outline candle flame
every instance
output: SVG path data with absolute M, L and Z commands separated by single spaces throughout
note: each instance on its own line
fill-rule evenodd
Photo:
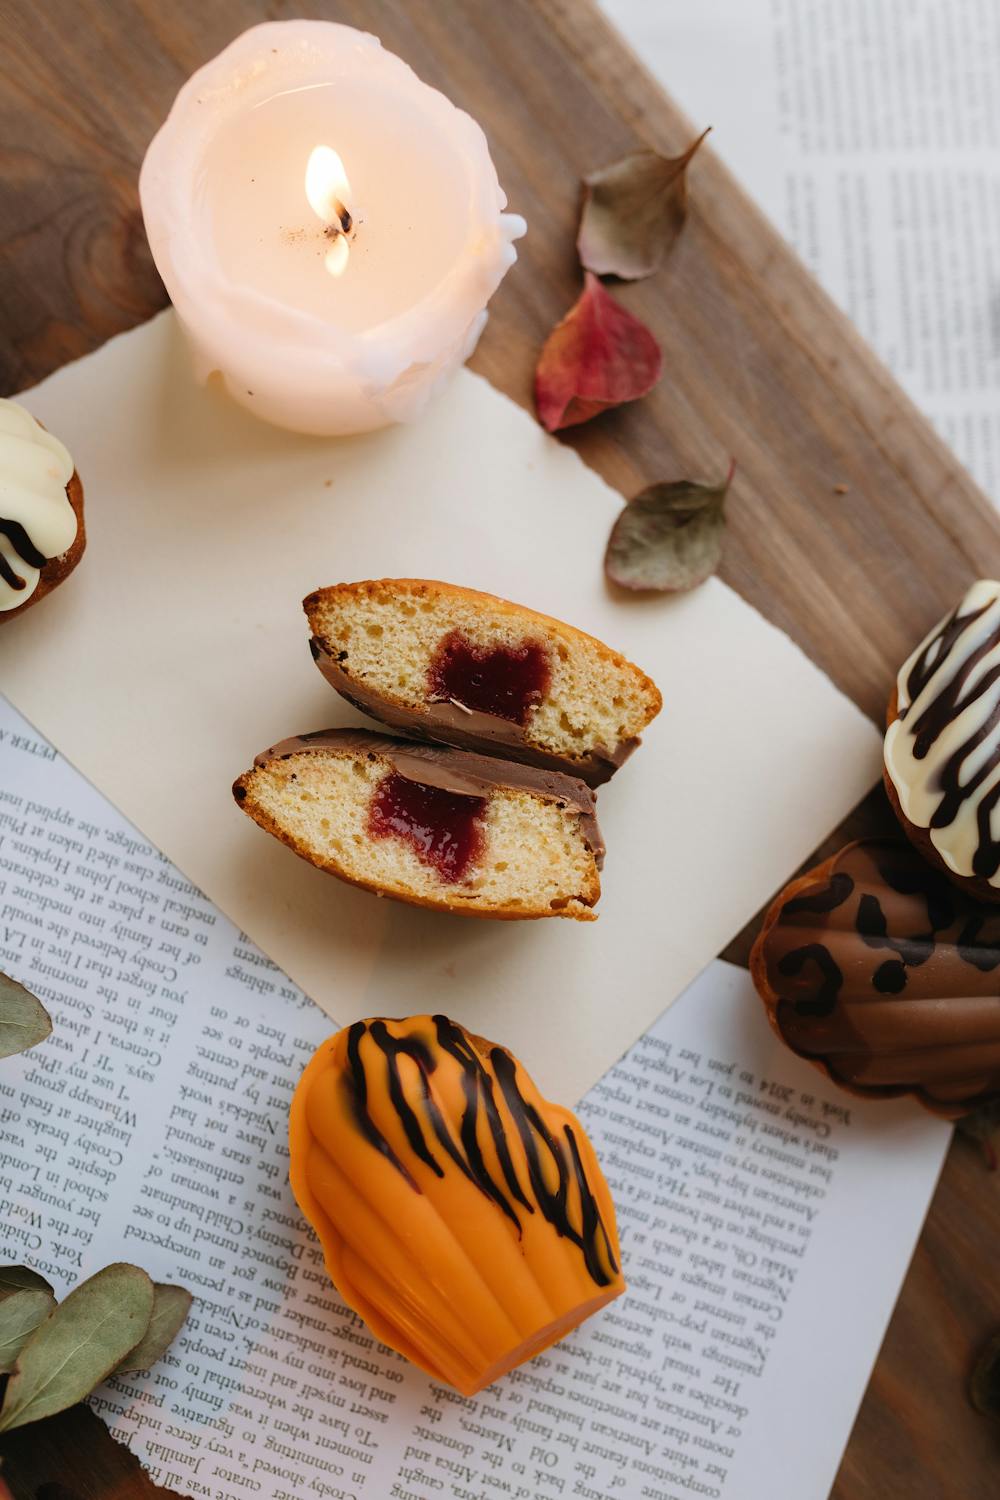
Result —
M 347 239 L 343 233 L 337 233 L 324 259 L 325 268 L 330 275 L 338 278 L 346 270 L 349 258 L 349 248 Z
M 332 235 L 332 243 L 325 257 L 325 268 L 332 276 L 340 276 L 346 270 L 349 258 L 349 248 L 346 236 L 352 225 L 352 217 L 346 205 L 350 195 L 350 184 L 342 160 L 336 151 L 326 145 L 318 145 L 311 151 L 305 174 L 305 193 L 311 208 L 327 227 L 327 233 Z

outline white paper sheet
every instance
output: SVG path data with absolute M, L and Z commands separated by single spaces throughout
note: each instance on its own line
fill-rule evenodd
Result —
M 713 123 L 712 145 L 769 215 L 987 492 L 1000 505 L 1000 6 L 987 0 L 700 0 L 602 0 L 603 8 L 698 128 Z
M 172 315 L 165 314 L 48 379 L 26 402 L 71 448 L 86 486 L 89 551 L 71 582 L 0 632 L 0 683 L 13 703 L 329 1014 L 342 1022 L 363 1014 L 445 1006 L 476 1030 L 499 1029 L 514 1049 L 531 1050 L 546 1086 L 567 1098 L 579 1098 L 878 778 L 878 734 L 792 643 L 717 579 L 675 601 L 613 599 L 602 580 L 603 549 L 621 498 L 508 400 L 465 371 L 419 425 L 340 442 L 302 439 L 256 422 L 218 393 L 196 387 Z M 286 735 L 357 719 L 314 670 L 299 600 L 314 587 L 339 580 L 394 575 L 439 577 L 492 591 L 572 621 L 623 650 L 659 681 L 666 702 L 643 747 L 599 798 L 608 852 L 599 922 L 474 923 L 377 901 L 316 871 L 253 826 L 232 803 L 230 783 L 258 751 Z
M 315 1241 L 304 1229 L 287 1187 L 286 1109 L 298 1072 L 330 1024 L 267 959 L 14 713 L 0 704 L 0 964 L 43 996 L 55 1020 L 52 1038 L 0 1072 L 0 1259 L 30 1262 L 64 1293 L 78 1278 L 123 1257 L 190 1288 L 198 1298 L 181 1336 L 151 1373 L 113 1379 L 92 1403 L 164 1485 L 213 1500 L 323 1495 L 333 1500 L 467 1500 L 708 1496 L 723 1500 L 825 1500 L 948 1145 L 950 1129 L 906 1100 L 866 1105 L 841 1094 L 776 1042 L 745 973 L 715 961 L 588 1094 L 580 1107 L 615 1196 L 629 1293 L 567 1339 L 470 1401 L 441 1388 L 376 1343 L 331 1292 Z

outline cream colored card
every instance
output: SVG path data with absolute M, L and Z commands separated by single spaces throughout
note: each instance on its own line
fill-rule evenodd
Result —
M 614 598 L 603 583 L 602 552 L 621 497 L 486 382 L 464 371 L 420 424 L 346 440 L 303 439 L 259 424 L 217 392 L 195 387 L 173 315 L 166 313 L 53 376 L 22 399 L 70 447 L 85 485 L 89 547 L 80 569 L 64 587 L 0 631 L 0 685 L 16 707 L 337 1021 L 438 1008 L 522 1053 L 553 1096 L 577 1099 L 658 1015 L 879 776 L 879 737 L 872 726 L 784 636 L 717 579 L 676 600 Z M 399 907 L 339 884 L 270 839 L 236 809 L 229 785 L 259 750 L 286 735 L 359 719 L 325 684 L 310 661 L 301 597 L 332 581 L 395 575 L 436 577 L 495 592 L 574 623 L 622 650 L 658 680 L 666 705 L 636 755 L 600 794 L 599 813 L 608 848 L 599 922 L 487 923 Z

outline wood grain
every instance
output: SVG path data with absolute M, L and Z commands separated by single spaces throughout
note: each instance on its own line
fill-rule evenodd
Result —
M 302 14 L 338 19 L 370 29 L 484 123 L 511 205 L 530 221 L 519 265 L 503 284 L 473 365 L 514 399 L 529 406 L 534 357 L 545 334 L 577 296 L 580 278 L 573 251 L 581 175 L 644 143 L 676 152 L 694 133 L 587 0 L 342 0 L 338 3 L 201 0 L 0 0 L 4 52 L 0 56 L 0 392 L 14 392 L 150 315 L 166 301 L 146 248 L 134 187 L 141 154 L 183 80 L 245 25 Z M 896 665 L 971 579 L 1000 569 L 1000 523 L 987 501 L 708 149 L 703 147 L 691 171 L 692 213 L 677 249 L 660 275 L 618 293 L 664 342 L 667 374 L 649 399 L 576 430 L 567 441 L 626 497 L 654 479 L 720 474 L 732 454 L 738 461 L 723 575 L 790 636 L 873 718 L 880 719 Z M 1000 1241 L 1000 1185 L 966 1141 L 955 1144 L 836 1485 L 835 1499 L 996 1500 L 997 1432 L 968 1408 L 963 1384 L 975 1350 L 1000 1318 L 994 1248 Z M 108 1492 L 86 1477 L 85 1442 L 72 1477 L 54 1467 L 51 1475 L 84 1497 Z M 879 793 L 857 812 L 853 829 L 877 827 L 887 814 Z M 114 1494 L 140 1495 L 123 1482 Z
M 0 1478 L 0 1500 L 171 1500 L 175 1492 L 154 1484 L 133 1453 L 112 1438 L 103 1422 L 84 1404 L 57 1415 L 0 1437 L 3 1480 Z

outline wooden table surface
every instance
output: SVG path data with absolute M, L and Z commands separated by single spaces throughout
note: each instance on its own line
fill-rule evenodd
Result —
M 499 291 L 473 367 L 527 406 L 538 344 L 575 298 L 580 281 L 574 250 L 580 175 L 642 144 L 675 151 L 691 139 L 691 128 L 587 0 L 212 0 L 0 0 L 0 394 L 13 393 L 152 314 L 167 300 L 147 252 L 135 183 L 143 151 L 182 81 L 242 29 L 258 20 L 320 15 L 370 29 L 484 124 L 511 207 L 529 219 L 518 265 Z M 707 148 L 692 169 L 692 213 L 679 245 L 664 272 L 621 292 L 621 300 L 651 324 L 665 346 L 665 376 L 650 398 L 574 431 L 567 440 L 626 497 L 654 479 L 720 473 L 731 454 L 739 461 L 722 576 L 799 644 L 865 712 L 880 720 L 897 665 L 972 578 L 1000 570 L 1000 520 L 967 475 Z M 964 1388 L 973 1353 L 1000 1320 L 1000 1182 L 968 1142 L 956 1139 L 834 1489 L 835 1500 L 997 1500 L 1000 1431 L 968 1407 Z M 96 1423 L 81 1414 L 42 1452 L 24 1436 L 5 1471 L 16 1498 L 151 1494 L 125 1463 L 97 1454 Z M 851 832 L 881 827 L 889 816 L 877 793 L 850 820 Z M 726 954 L 746 955 L 746 934 Z

